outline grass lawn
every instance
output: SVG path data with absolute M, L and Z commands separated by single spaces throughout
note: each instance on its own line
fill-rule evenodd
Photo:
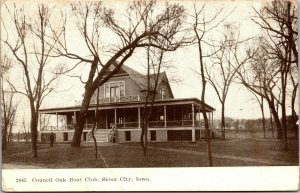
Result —
M 138 143 L 115 144 L 109 145 L 102 145 L 98 147 L 109 168 L 132 167 L 200 167 L 207 166 L 206 147 L 204 140 L 196 143 L 149 143 L 148 156 L 145 157 Z M 10 164 L 10 167 L 22 168 L 21 166 L 28 166 L 48 168 L 101 168 L 106 167 L 103 160 L 99 154 L 98 160 L 95 160 L 94 155 L 93 143 L 85 144 L 79 148 L 73 148 L 68 144 L 57 144 L 51 149 L 48 144 L 38 144 L 38 158 L 32 159 L 30 156 L 30 143 L 11 143 L 3 153 L 3 167 L 7 169 L 6 164 Z M 282 144 L 277 141 L 270 140 L 246 139 L 229 139 L 224 141 L 216 140 L 212 140 L 212 150 L 214 154 L 246 157 L 257 159 L 275 160 L 289 162 L 289 165 L 298 165 L 298 140 L 290 140 L 290 150 L 287 152 L 283 151 Z M 258 162 L 249 161 L 216 157 L 213 156 L 213 162 L 214 166 L 253 166 L 266 165 Z M 198 155 L 188 153 L 159 150 L 162 148 L 166 149 L 185 150 L 201 153 Z M 277 165 L 272 163 L 267 165 Z

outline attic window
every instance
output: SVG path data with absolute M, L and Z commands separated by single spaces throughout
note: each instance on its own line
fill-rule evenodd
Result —
M 160 93 L 161 99 L 166 99 L 166 96 L 165 89 L 163 86 L 160 90 Z
M 118 82 L 113 82 L 105 83 L 104 88 L 104 98 L 117 98 L 119 99 L 121 97 L 125 97 L 125 83 L 124 81 L 120 81 Z

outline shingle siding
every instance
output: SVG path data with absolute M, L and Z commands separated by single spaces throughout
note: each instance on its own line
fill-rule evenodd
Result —
M 129 97 L 131 96 L 135 97 L 139 96 L 144 97 L 146 96 L 146 92 L 145 89 L 147 85 L 147 77 L 146 75 L 138 74 L 133 70 L 128 67 L 124 68 L 129 72 L 126 76 L 126 72 L 122 71 L 122 75 L 118 77 L 118 73 L 108 81 L 107 80 L 106 84 L 113 82 L 124 81 L 125 83 L 125 97 Z M 155 98 L 157 99 L 161 99 L 160 90 L 163 87 L 165 90 L 166 99 L 169 99 L 174 98 L 170 89 L 165 72 L 161 73 L 160 72 L 159 84 L 157 87 L 157 93 Z M 99 99 L 101 99 L 105 98 L 105 95 L 104 90 L 105 84 L 103 84 L 99 89 Z M 95 101 L 97 93 L 97 91 L 96 91 L 93 96 L 91 100 Z M 154 78 L 153 75 L 151 75 L 152 79 L 151 79 L 153 82 Z M 152 82 L 153 86 L 154 86 L 154 83 Z
M 141 95 L 140 91 L 140 87 L 134 82 L 130 76 L 122 76 L 120 77 L 113 77 L 108 81 L 106 83 L 122 81 L 126 82 L 125 83 L 125 97 Z M 99 91 L 99 99 L 103 99 L 104 97 L 104 85 L 101 85 Z M 96 95 L 97 91 L 96 91 L 92 98 L 92 100 L 94 100 L 96 99 Z

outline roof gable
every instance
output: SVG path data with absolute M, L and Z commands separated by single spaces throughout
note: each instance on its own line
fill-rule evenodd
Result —
M 147 90 L 147 84 L 148 80 L 147 75 L 144 75 L 129 67 L 125 65 L 123 65 L 122 68 L 125 72 L 127 72 L 130 77 L 135 81 L 142 90 Z M 172 96 L 173 97 L 174 97 L 167 77 L 166 72 L 160 72 L 158 76 L 158 86 L 163 82 L 161 81 L 165 81 Z M 157 74 L 150 74 L 150 87 L 153 88 L 154 88 L 156 79 L 157 78 Z

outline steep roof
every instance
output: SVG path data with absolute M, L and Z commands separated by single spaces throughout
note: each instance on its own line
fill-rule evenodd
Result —
M 147 90 L 147 84 L 148 80 L 147 75 L 144 75 L 129 67 L 123 64 L 122 69 L 127 72 L 132 79 L 139 85 L 142 90 Z M 168 86 L 172 96 L 173 97 L 172 89 L 171 89 L 167 76 L 165 72 L 160 72 L 158 76 L 158 84 L 156 85 L 160 85 L 163 80 L 165 80 Z M 150 85 L 152 88 L 154 87 L 157 75 L 158 74 L 150 74 Z
M 145 75 L 144 75 L 129 67 L 125 65 L 124 66 L 123 64 L 122 69 L 127 72 L 130 77 L 138 84 L 138 87 L 139 85 L 141 89 L 145 89 L 146 88 L 145 86 L 146 84 L 144 83 L 148 80 L 145 81 Z

